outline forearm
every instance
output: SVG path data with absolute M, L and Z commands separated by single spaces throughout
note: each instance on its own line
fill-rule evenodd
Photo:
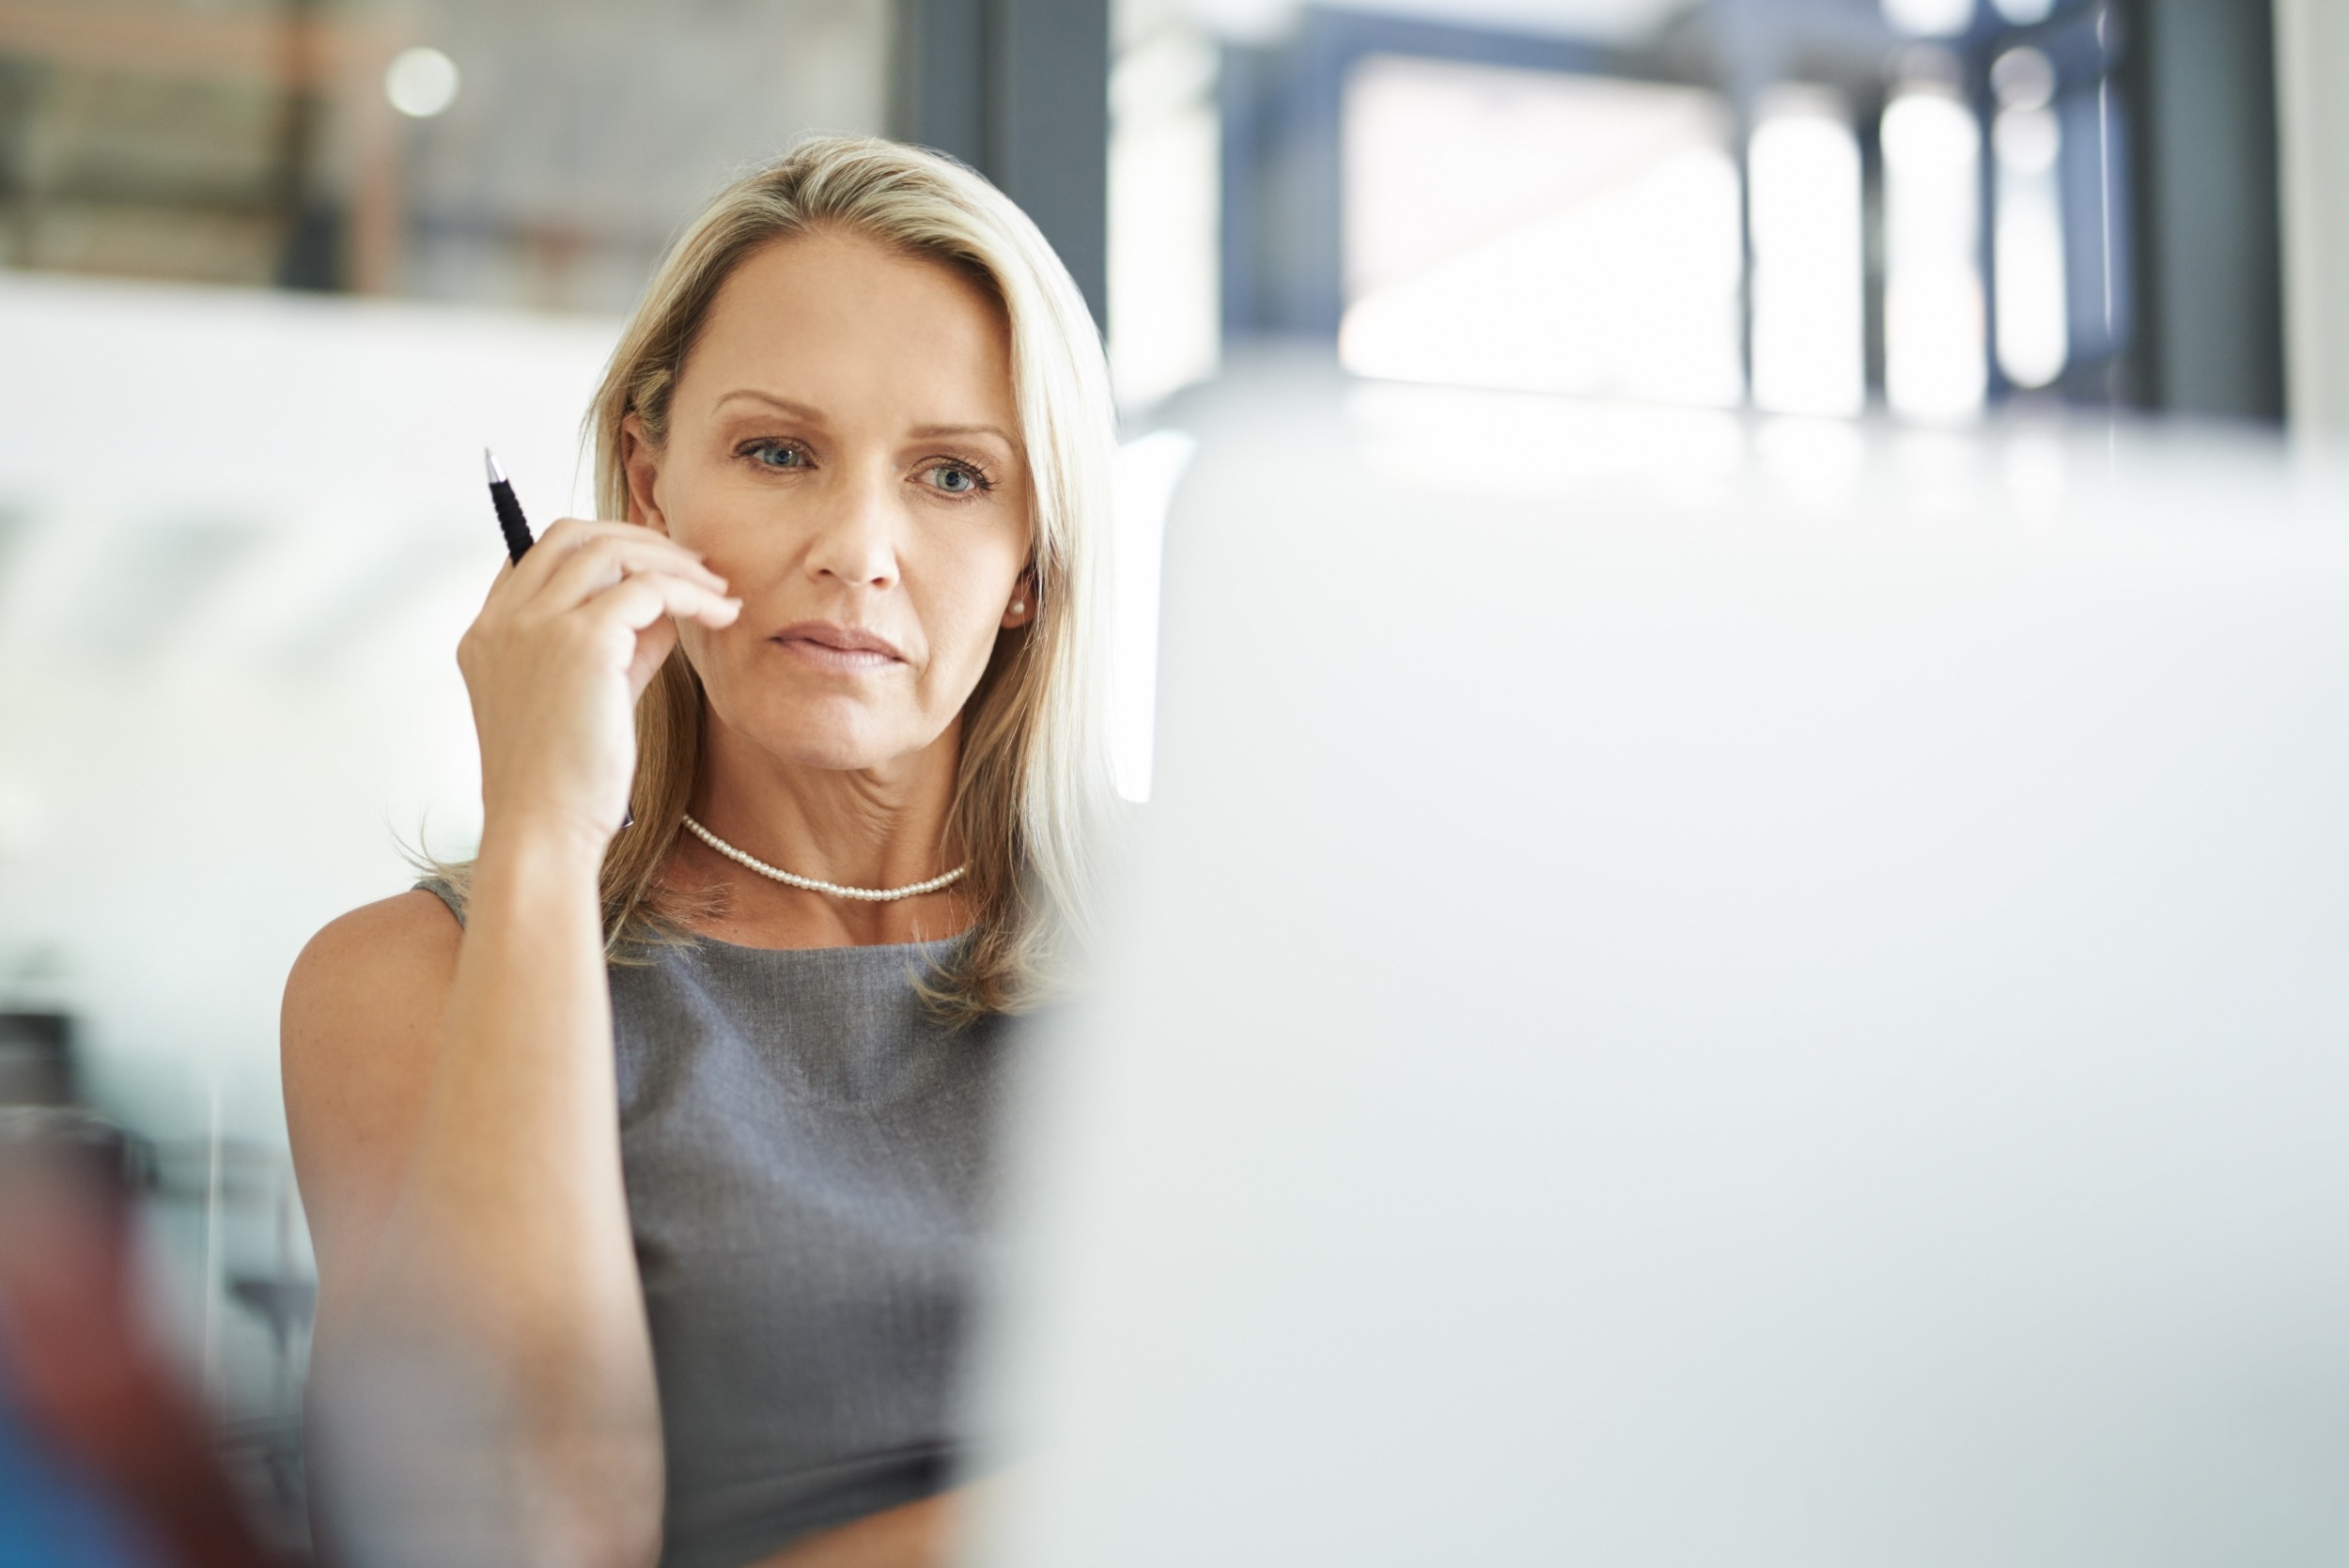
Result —
M 484 1327 L 512 1315 L 538 1341 L 555 1316 L 621 1308 L 632 1323 L 642 1316 L 621 1181 L 609 999 L 592 847 L 546 833 L 493 830 L 478 858 L 431 1091 L 390 1242 L 423 1248 L 457 1272 L 440 1289 L 477 1284 Z
M 578 1560 L 630 1560 L 657 1538 L 661 1477 L 657 1397 L 620 1170 L 608 988 L 597 895 L 595 846 L 555 834 L 491 828 L 476 863 L 466 924 L 423 1121 L 395 1209 L 359 1280 L 346 1347 L 363 1353 L 443 1356 L 438 1377 L 479 1368 L 490 1386 L 468 1390 L 498 1431 L 454 1435 L 510 1477 L 518 1523 L 551 1560 L 571 1557 L 565 1537 L 597 1545 Z

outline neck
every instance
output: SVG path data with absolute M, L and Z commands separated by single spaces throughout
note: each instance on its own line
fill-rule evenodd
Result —
M 959 743 L 959 722 L 928 746 L 875 769 L 826 768 L 777 759 L 706 713 L 702 767 L 688 811 L 716 836 L 777 868 L 847 887 L 886 889 L 926 881 L 960 862 L 961 847 L 948 831 Z M 719 913 L 699 924 L 706 934 L 749 946 L 816 947 L 909 941 L 949 936 L 966 927 L 972 917 L 959 886 L 887 904 L 847 901 L 786 886 L 739 865 L 683 834 L 671 862 L 687 887 L 719 892 Z

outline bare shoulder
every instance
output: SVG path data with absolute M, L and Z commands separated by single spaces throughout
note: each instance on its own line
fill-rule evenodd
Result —
M 421 890 L 413 890 L 358 908 L 334 919 L 315 935 L 298 957 L 289 980 L 289 991 L 329 990 L 380 974 L 384 970 L 435 960 L 452 967 L 462 930 L 442 899 Z
M 413 891 L 352 910 L 330 923 L 306 944 L 288 976 L 280 1039 L 288 1071 L 306 1070 L 350 1055 L 371 1061 L 381 1053 L 363 1048 L 381 1044 L 384 1032 L 404 1032 L 403 1027 L 428 1020 L 435 1027 L 453 977 L 462 931 L 445 906 L 430 893 Z
M 430 893 L 413 891 L 352 910 L 327 924 L 306 944 L 288 975 L 281 1015 L 281 1063 L 292 1154 L 324 1270 L 333 1268 L 343 1237 L 372 1229 L 394 1196 L 424 1110 L 463 933 L 445 906 Z

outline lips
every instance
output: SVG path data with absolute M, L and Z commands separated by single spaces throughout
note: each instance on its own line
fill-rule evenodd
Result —
M 807 621 L 788 626 L 772 634 L 770 640 L 791 653 L 820 667 L 843 670 L 866 670 L 905 662 L 903 654 L 893 642 L 869 629 L 822 621 Z

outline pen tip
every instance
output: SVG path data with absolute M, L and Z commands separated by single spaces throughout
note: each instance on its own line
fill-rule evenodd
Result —
M 506 476 L 500 468 L 490 449 L 485 446 L 484 451 L 485 467 L 489 483 L 494 485 L 506 482 Z

